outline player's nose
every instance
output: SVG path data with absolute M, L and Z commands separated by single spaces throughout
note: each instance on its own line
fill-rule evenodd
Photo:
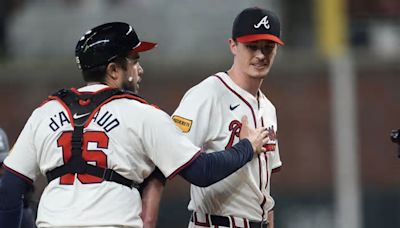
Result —
M 138 67 L 138 72 L 139 76 L 142 76 L 144 74 L 144 70 L 141 66 L 140 64 Z
M 264 53 L 261 49 L 257 49 L 255 52 L 255 56 L 259 59 L 264 59 L 266 57 L 266 53 Z

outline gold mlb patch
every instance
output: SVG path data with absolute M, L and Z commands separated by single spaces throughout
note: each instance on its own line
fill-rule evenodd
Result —
M 192 123 L 192 120 L 187 119 L 176 115 L 175 114 L 172 118 L 178 128 L 179 127 L 182 131 L 182 132 L 186 133 L 190 131 Z

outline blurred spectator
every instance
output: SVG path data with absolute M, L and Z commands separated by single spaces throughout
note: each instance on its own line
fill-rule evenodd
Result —
M 0 128 L 0 166 L 1 164 L 0 171 L 0 185 L 1 183 L 1 177 L 3 173 L 3 169 L 2 168 L 3 162 L 8 153 L 9 149 L 8 138 L 6 134 L 2 128 Z

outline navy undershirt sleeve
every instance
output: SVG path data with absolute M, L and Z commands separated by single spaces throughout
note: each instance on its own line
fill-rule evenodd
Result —
M 210 153 L 203 153 L 198 156 L 191 164 L 182 170 L 179 174 L 185 179 L 191 183 L 197 186 L 202 187 L 206 187 L 211 185 L 219 181 L 233 173 L 243 166 L 253 158 L 253 149 L 251 144 L 248 139 L 243 139 L 236 144 L 232 147 L 226 150 Z
M 3 177 L 0 183 L 0 227 L 19 227 L 22 218 L 23 198 L 24 194 L 31 188 L 31 184 L 28 183 L 24 180 L 6 169 L 4 169 Z

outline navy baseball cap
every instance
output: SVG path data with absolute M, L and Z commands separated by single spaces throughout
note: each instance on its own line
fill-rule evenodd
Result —
M 0 128 L 0 163 L 1 165 L 8 154 L 9 150 L 9 147 L 8 138 L 6 134 L 2 128 Z
M 278 17 L 271 11 L 263 9 L 256 7 L 252 7 L 244 10 L 236 17 L 233 23 L 232 38 L 242 43 L 246 42 L 250 42 L 260 40 L 268 40 L 276 42 L 277 44 L 284 45 L 284 44 L 280 38 L 280 22 Z

